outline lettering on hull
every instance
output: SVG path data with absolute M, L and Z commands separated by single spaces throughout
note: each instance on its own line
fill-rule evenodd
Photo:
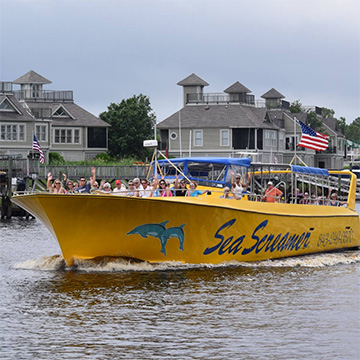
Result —
M 254 230 L 251 236 L 253 243 L 250 247 L 244 247 L 243 243 L 246 235 L 232 235 L 226 238 L 223 234 L 225 229 L 228 229 L 232 227 L 236 221 L 236 219 L 232 219 L 219 227 L 214 236 L 216 239 L 220 240 L 217 244 L 212 247 L 207 247 L 202 254 L 207 255 L 217 251 L 220 256 L 226 253 L 234 255 L 241 251 L 241 255 L 247 255 L 251 253 L 269 252 L 271 253 L 275 251 L 297 251 L 301 249 L 305 249 L 309 246 L 311 234 L 310 232 L 296 233 L 290 233 L 290 232 L 275 234 L 267 233 L 266 228 L 268 224 L 268 220 L 261 222 Z

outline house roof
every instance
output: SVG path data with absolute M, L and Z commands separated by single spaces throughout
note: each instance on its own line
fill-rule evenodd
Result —
M 250 90 L 238 81 L 236 82 L 226 89 L 223 91 L 226 93 L 230 93 L 228 94 L 235 93 L 248 93 L 252 91 Z
M 262 97 L 260 98 L 269 99 L 282 99 L 286 97 L 283 95 L 274 88 L 271 89 L 264 94 L 260 96 Z
M 179 82 L 178 81 L 177 85 L 184 86 L 208 86 L 209 84 L 205 81 L 196 75 L 196 74 L 193 73 L 187 77 Z
M 180 111 L 180 120 L 182 128 L 238 128 L 261 128 L 278 129 L 279 127 L 271 122 L 265 121 L 266 109 L 264 108 L 257 108 L 249 106 L 245 106 L 238 104 L 231 104 L 227 105 L 190 105 L 183 107 Z M 159 129 L 179 128 L 179 111 L 178 111 L 157 125 L 158 130 Z
M 53 114 L 60 106 L 73 117 L 53 117 L 54 125 L 74 126 L 99 127 L 110 127 L 110 124 L 107 123 L 74 103 L 61 103 L 38 102 L 34 103 L 30 103 L 32 108 L 44 108 L 46 109 L 51 108 Z
M 0 111 L 0 121 L 2 120 L 17 121 L 34 121 L 34 118 L 30 113 L 26 107 L 26 104 L 21 103 L 16 99 L 14 95 L 0 95 L 0 103 L 2 103 L 5 98 L 8 99 L 11 104 L 14 105 L 17 111 L 11 112 L 13 111 Z
M 34 71 L 32 70 L 31 70 L 25 74 L 14 81 L 13 80 L 13 84 L 51 84 L 51 81 L 45 78 Z
M 322 119 L 324 124 L 326 125 L 326 127 L 330 129 L 333 133 L 340 137 L 344 137 L 345 139 L 345 136 L 340 130 L 338 127 L 337 123 L 337 119 L 333 118 L 325 118 L 327 119 Z

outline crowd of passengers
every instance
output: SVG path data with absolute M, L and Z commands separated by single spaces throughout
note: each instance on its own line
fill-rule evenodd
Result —
M 51 173 L 48 173 L 47 180 L 47 188 L 52 193 L 63 194 L 86 193 L 111 193 L 111 194 L 146 198 L 149 197 L 164 197 L 183 196 L 196 197 L 205 193 L 210 193 L 210 190 L 198 190 L 196 182 L 190 181 L 188 185 L 184 178 L 179 180 L 178 175 L 175 175 L 175 180 L 173 184 L 167 181 L 163 177 L 159 180 L 156 176 L 151 183 L 145 179 L 136 178 L 127 182 L 127 186 L 119 180 L 115 180 L 115 186 L 113 189 L 110 183 L 104 180 L 99 185 L 96 179 L 96 172 L 94 166 L 91 169 L 91 176 L 88 181 L 82 176 L 78 182 L 68 179 L 66 174 L 62 174 L 63 180 L 55 179 L 52 184 L 53 177 Z M 294 193 L 290 193 L 287 199 L 287 203 L 291 203 L 309 205 L 321 205 L 340 206 L 347 205 L 347 202 L 340 201 L 336 192 L 332 192 L 330 188 L 327 196 L 317 196 L 314 192 L 311 196 L 306 191 L 302 194 L 297 187 Z M 219 198 L 228 199 L 241 200 L 244 194 L 246 194 L 250 181 L 250 174 L 246 177 L 231 172 L 231 188 L 225 186 L 223 194 Z M 275 187 L 272 181 L 269 181 L 264 195 L 260 197 L 259 201 L 273 203 L 280 202 L 284 202 L 283 193 L 279 188 Z
M 184 178 L 179 180 L 176 174 L 174 184 L 171 184 L 163 178 L 159 179 L 155 177 L 152 182 L 145 179 L 136 178 L 127 182 L 127 187 L 119 180 L 115 180 L 115 186 L 113 189 L 110 183 L 104 180 L 99 184 L 96 180 L 96 172 L 94 166 L 91 169 L 91 176 L 88 181 L 82 176 L 78 182 L 68 179 L 66 174 L 62 174 L 62 180 L 56 179 L 52 182 L 53 178 L 52 174 L 48 172 L 47 181 L 47 188 L 49 192 L 59 194 L 90 193 L 109 193 L 119 195 L 138 197 L 163 197 L 182 196 L 195 197 L 210 192 L 207 190 L 197 190 L 197 182 L 190 181 L 188 185 Z

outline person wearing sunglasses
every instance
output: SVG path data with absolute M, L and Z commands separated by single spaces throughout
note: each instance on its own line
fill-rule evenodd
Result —
M 79 186 L 75 191 L 78 193 L 90 193 L 92 187 L 94 182 L 96 181 L 95 168 L 96 167 L 92 167 L 91 170 L 92 175 L 89 182 L 86 182 L 86 181 L 85 177 L 81 177 L 79 182 Z
M 152 196 L 152 190 L 150 186 L 148 181 L 146 179 L 142 179 L 141 181 L 141 185 L 143 189 L 141 192 L 142 196 L 142 197 L 147 198 Z
M 179 181 L 178 176 L 176 173 L 175 177 L 174 188 L 175 196 L 186 196 L 188 188 L 187 187 L 186 182 L 184 178 Z
M 53 179 L 51 172 L 49 172 L 47 178 L 47 188 L 51 193 L 60 194 L 65 194 L 67 193 L 65 189 L 62 186 L 60 179 L 56 179 L 53 184 L 51 184 L 51 180 Z

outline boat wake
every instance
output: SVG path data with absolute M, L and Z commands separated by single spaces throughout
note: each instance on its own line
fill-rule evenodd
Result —
M 102 272 L 142 271 L 155 271 L 178 270 L 201 268 L 240 267 L 254 268 L 259 267 L 275 268 L 282 267 L 312 267 L 316 268 L 328 266 L 333 266 L 341 264 L 360 263 L 360 250 L 351 250 L 343 252 L 315 254 L 305 256 L 261 261 L 257 262 L 239 262 L 235 261 L 225 262 L 218 264 L 187 264 L 173 261 L 169 262 L 153 263 L 136 259 L 121 257 L 112 257 L 108 256 L 91 259 L 80 259 L 71 267 L 67 267 L 63 258 L 61 255 L 56 255 L 23 261 L 15 264 L 13 268 L 18 269 L 56 271 Z

